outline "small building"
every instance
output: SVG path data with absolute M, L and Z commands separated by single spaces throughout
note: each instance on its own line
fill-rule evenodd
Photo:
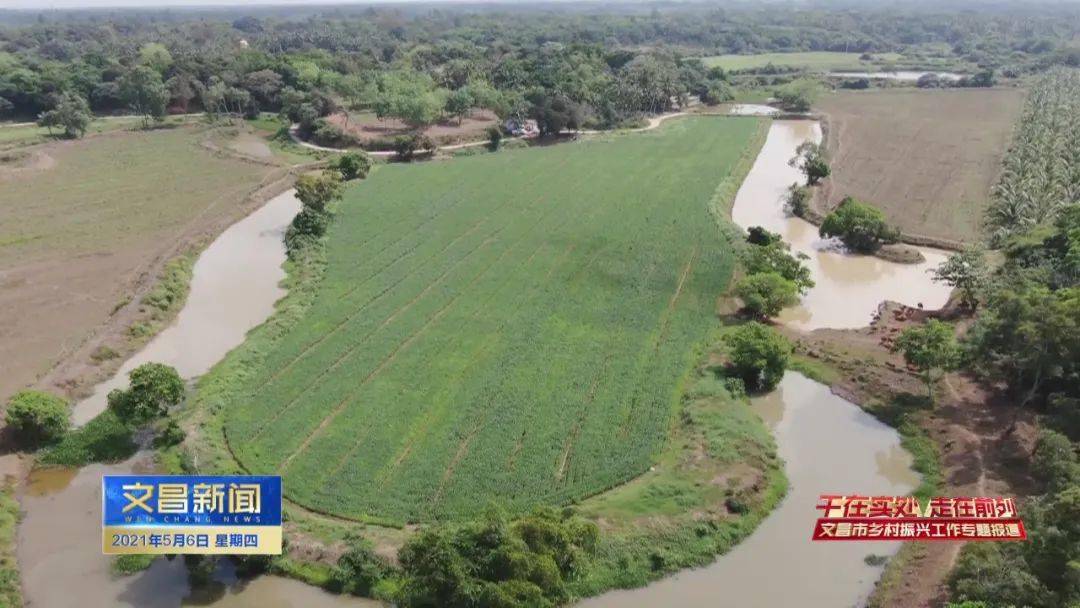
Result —
M 505 130 L 512 135 L 525 138 L 539 136 L 539 130 L 537 122 L 532 119 L 521 120 L 512 118 L 506 120 L 504 124 Z

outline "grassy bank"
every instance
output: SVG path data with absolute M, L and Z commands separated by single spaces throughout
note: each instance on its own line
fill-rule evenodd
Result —
M 20 608 L 23 604 L 21 589 L 21 583 L 15 550 L 18 521 L 20 517 L 20 507 L 14 495 L 14 488 L 10 483 L 4 482 L 0 492 L 0 608 Z

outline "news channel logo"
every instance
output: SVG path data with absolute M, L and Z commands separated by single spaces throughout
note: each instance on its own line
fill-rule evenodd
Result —
M 280 476 L 182 476 L 160 475 L 107 475 L 102 477 L 103 550 L 104 554 L 205 554 L 230 555 L 280 554 L 282 550 L 282 497 Z

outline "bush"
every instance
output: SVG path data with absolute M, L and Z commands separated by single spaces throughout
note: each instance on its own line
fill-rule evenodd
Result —
M 433 140 L 429 136 L 419 133 L 415 133 L 407 135 L 399 136 L 395 141 L 394 147 L 398 160 L 403 161 L 408 161 L 412 160 L 418 151 L 434 152 L 436 146 Z
M 313 143 L 321 146 L 337 148 L 348 148 L 360 146 L 362 142 L 355 136 L 345 131 L 341 128 L 324 118 L 320 118 L 315 120 L 310 129 L 310 138 Z
M 109 409 L 116 413 L 119 418 L 137 426 L 165 415 L 169 408 L 180 403 L 184 396 L 185 386 L 177 371 L 170 366 L 157 363 L 146 363 L 129 372 L 130 385 L 127 390 L 115 389 L 107 395 Z
M 747 249 L 741 257 L 744 266 L 748 274 L 754 275 L 764 273 L 776 273 L 785 279 L 794 283 L 797 290 L 800 294 L 804 293 L 815 285 L 809 269 L 803 262 L 809 258 L 804 254 L 791 255 L 787 245 L 778 239 L 765 244 L 756 245 Z
M 824 238 L 837 237 L 849 248 L 857 252 L 868 253 L 875 251 L 885 243 L 896 243 L 899 239 L 899 231 L 887 225 L 884 215 L 881 211 L 867 204 L 859 202 L 850 197 L 845 197 L 835 210 L 826 217 L 819 229 L 819 234 Z
M 798 302 L 798 288 L 794 282 L 786 279 L 776 272 L 764 272 L 746 276 L 737 283 L 735 291 L 744 304 L 744 310 L 755 317 L 773 317 L 779 314 L 784 307 L 792 305 Z
M 334 162 L 333 167 L 339 171 L 343 180 L 362 179 L 367 176 L 371 168 L 372 164 L 370 157 L 364 152 L 360 151 L 356 151 L 343 154 Z
M 503 138 L 503 133 L 501 128 L 497 126 L 491 126 L 486 129 L 489 144 L 488 147 L 493 151 L 497 151 L 501 146 Z
M 134 441 L 132 428 L 122 420 L 111 410 L 106 410 L 84 426 L 66 434 L 61 441 L 46 449 L 42 454 L 40 459 L 43 464 L 79 467 L 96 462 L 116 462 L 124 460 L 135 453 L 137 446 Z
M 65 400 L 49 393 L 35 390 L 23 390 L 12 396 L 8 403 L 6 411 L 6 422 L 16 435 L 15 439 L 21 444 L 28 446 L 37 446 L 59 440 L 69 428 L 69 406 Z
M 786 211 L 797 217 L 804 218 L 808 209 L 811 193 L 810 189 L 795 183 L 788 188 L 784 206 Z
M 790 342 L 776 331 L 762 324 L 755 322 L 749 322 L 739 327 L 725 339 L 729 347 L 729 355 L 733 374 L 742 379 L 748 390 L 772 389 L 783 377 L 792 348 Z

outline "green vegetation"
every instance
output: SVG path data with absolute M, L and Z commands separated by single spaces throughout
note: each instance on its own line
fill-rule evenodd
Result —
M 12 485 L 5 483 L 0 490 L 0 608 L 17 608 L 23 606 L 22 589 L 16 554 L 17 524 L 20 517 L 20 506 L 15 497 L 15 492 Z
M 992 223 L 992 240 L 1003 246 L 1004 260 L 985 284 L 982 297 L 984 304 L 964 340 L 966 365 L 989 382 L 1004 384 L 1008 399 L 1015 406 L 1014 426 L 1021 408 L 1033 409 L 1043 430 L 1028 465 L 1041 493 L 1025 500 L 1021 512 L 1031 541 L 1026 543 L 976 543 L 965 548 L 949 581 L 954 600 L 984 602 L 989 606 L 1021 605 L 1042 608 L 1080 604 L 1080 580 L 1075 573 L 1080 560 L 1080 464 L 1077 449 L 1080 434 L 1080 204 L 1059 195 L 1080 170 L 1080 156 L 1062 153 L 1071 142 L 1060 138 L 1075 130 L 1076 112 L 1064 109 L 1075 105 L 1077 73 L 1055 72 L 1038 82 L 1017 133 L 1017 141 L 1007 158 L 991 217 L 1007 217 L 1015 210 L 1015 224 Z M 1043 164 L 1025 168 L 1027 161 Z
M 416 167 L 386 166 L 348 194 L 330 231 L 327 274 L 313 308 L 257 368 L 245 371 L 244 385 L 225 408 L 227 438 L 238 459 L 250 470 L 283 470 L 293 501 L 345 516 L 399 521 L 472 512 L 497 499 L 515 513 L 541 502 L 563 502 L 613 486 L 646 468 L 664 439 L 690 349 L 713 322 L 713 300 L 728 280 L 732 261 L 708 217 L 707 204 L 757 128 L 757 121 L 703 118 L 677 121 L 654 132 L 568 146 L 514 151 Z M 322 478 L 337 474 L 334 493 L 320 492 Z M 394 408 L 377 405 L 392 398 Z
M 787 366 L 792 347 L 789 341 L 770 327 L 756 322 L 750 322 L 738 327 L 725 337 L 730 347 L 729 354 L 732 370 L 735 376 L 741 379 L 748 390 L 770 390 L 777 385 L 782 378 Z
M 171 407 L 177 405 L 184 397 L 185 385 L 175 368 L 159 363 L 146 363 L 137 367 L 129 373 L 129 388 L 111 390 L 107 397 L 108 407 L 119 419 L 136 426 L 151 422 L 166 415 Z
M 824 220 L 819 229 L 820 235 L 824 238 L 837 237 L 849 248 L 859 253 L 870 253 L 879 249 L 883 244 L 894 243 L 899 239 L 899 232 L 887 224 L 883 213 L 871 205 L 857 201 L 850 197 L 845 197 L 841 202 Z
M 754 318 L 769 318 L 777 316 L 784 307 L 791 306 L 798 302 L 798 288 L 794 282 L 787 279 L 774 271 L 750 274 L 742 278 L 736 283 L 734 292 L 742 301 L 746 312 Z
M 775 89 L 773 93 L 780 107 L 791 112 L 804 113 L 809 112 L 813 104 L 820 96 L 824 89 L 822 85 L 816 78 L 802 78 L 783 84 Z
M 39 458 L 39 462 L 45 465 L 80 467 L 97 462 L 115 462 L 123 460 L 135 453 L 136 449 L 132 427 L 121 419 L 111 409 L 103 412 L 84 426 L 69 432 L 57 443 L 44 449 Z
M 986 218 L 991 230 L 990 236 L 996 246 L 1002 246 L 1009 237 L 1026 233 L 1041 224 L 1052 223 L 1064 206 L 1077 201 L 1076 192 L 1080 185 L 1080 173 L 1077 169 L 1076 150 L 1080 137 L 1080 121 L 1075 120 L 1080 113 L 1080 70 L 1062 68 L 1048 72 L 1036 81 L 1029 95 L 998 181 L 994 188 Z
M 5 414 L 6 425 L 15 433 L 15 440 L 25 446 L 34 447 L 53 442 L 61 438 L 69 427 L 69 407 L 65 400 L 49 393 L 35 390 L 23 390 L 14 394 L 8 401 Z
M 981 298 L 986 290 L 989 271 L 983 250 L 976 246 L 970 246 L 961 251 L 953 254 L 933 271 L 933 280 L 944 283 L 954 288 L 962 304 L 971 311 L 975 311 Z
M 815 143 L 811 141 L 806 141 L 798 146 L 795 157 L 788 161 L 790 165 L 799 169 L 806 177 L 808 187 L 816 185 L 831 174 L 831 169 L 826 156 L 826 149 L 824 143 Z M 789 195 L 788 204 L 794 213 L 801 216 L 800 209 L 804 212 L 806 201 L 809 197 L 809 192 L 793 184 L 789 189 Z
M 318 175 L 303 175 L 295 183 L 296 197 L 302 202 L 302 210 L 295 217 L 286 232 L 285 240 L 291 258 L 299 255 L 298 250 L 308 247 L 315 241 L 323 237 L 332 219 L 330 206 L 342 198 L 344 189 L 338 172 L 331 171 Z
M 799 68 L 814 71 L 872 71 L 873 65 L 870 60 L 860 59 L 862 52 L 779 52 L 778 53 L 734 54 L 706 57 L 702 61 L 709 67 L 718 67 L 728 71 L 750 70 L 772 66 L 779 68 Z M 894 53 L 882 53 L 874 56 L 871 60 L 882 61 L 894 61 L 900 57 Z
M 343 180 L 364 179 L 370 171 L 372 164 L 371 158 L 366 153 L 359 151 L 354 151 L 343 154 L 332 162 L 331 166 L 339 171 Z
M 901 352 L 906 362 L 918 369 L 927 387 L 929 401 L 933 404 L 934 398 L 933 388 L 936 382 L 946 372 L 955 368 L 959 361 L 960 352 L 955 340 L 953 327 L 936 319 L 931 319 L 926 324 L 905 328 L 896 339 L 893 350 Z
M 38 125 L 46 128 L 50 133 L 54 127 L 63 127 L 64 135 L 69 138 L 79 138 L 83 136 L 92 120 L 92 116 L 87 101 L 76 93 L 68 91 L 61 95 L 53 109 L 41 114 L 38 120 Z
M 130 326 L 127 333 L 135 338 L 145 338 L 156 334 L 162 327 L 182 306 L 186 300 L 189 290 L 193 267 L 196 256 L 190 254 L 179 256 L 167 262 L 152 289 L 142 298 L 140 311 L 148 314 Z
M 158 556 L 146 554 L 128 554 L 124 555 L 115 556 L 110 563 L 110 571 L 115 576 L 129 576 L 144 571 L 149 568 Z
M 748 239 L 752 246 L 746 248 L 741 258 L 743 266 L 748 274 L 773 273 L 794 284 L 798 293 L 804 294 L 815 285 L 808 268 L 803 262 L 809 257 L 802 253 L 794 255 L 790 254 L 790 247 L 780 239 L 778 235 L 773 238 L 766 237 L 765 241 L 755 242 L 754 230 L 760 227 L 751 227 Z

